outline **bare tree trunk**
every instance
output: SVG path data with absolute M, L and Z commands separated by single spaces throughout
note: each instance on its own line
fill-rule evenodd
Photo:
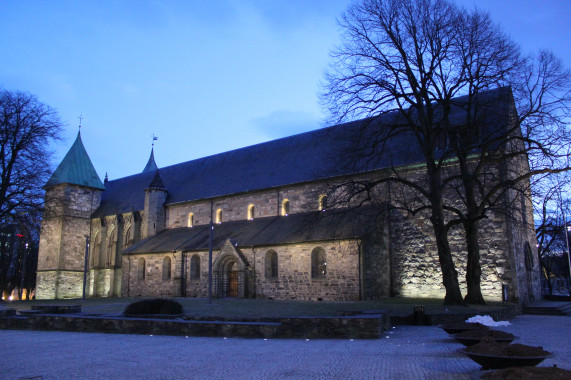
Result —
M 431 196 L 431 215 L 430 219 L 433 225 L 437 246 L 440 264 L 443 278 L 443 282 L 446 292 L 444 300 L 444 305 L 464 305 L 464 303 L 458 281 L 458 274 L 455 268 L 448 239 L 448 230 L 445 225 L 443 209 L 443 202 L 441 180 L 440 171 L 436 169 L 432 166 L 428 164 L 428 177 L 430 178 Z
M 458 274 L 455 268 L 451 253 L 446 230 L 442 222 L 438 222 L 438 217 L 433 216 L 431 219 L 433 223 L 437 246 L 438 250 L 439 260 L 443 278 L 443 282 L 446 292 L 444 300 L 444 305 L 464 305 L 458 281 Z
M 469 304 L 485 304 L 485 302 L 481 292 L 481 268 L 480 261 L 479 238 L 479 233 L 478 222 L 473 220 L 468 220 L 464 226 L 468 253 L 466 274 L 467 292 L 464 301 Z

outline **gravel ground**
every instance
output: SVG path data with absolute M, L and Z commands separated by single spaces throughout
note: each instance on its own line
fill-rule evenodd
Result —
M 306 379 L 469 379 L 479 372 L 480 366 L 455 350 L 463 348 L 438 327 L 398 326 L 387 331 L 384 338 L 377 340 L 312 340 L 192 338 L 163 336 L 123 335 L 54 332 L 1 330 L 0 335 L 0 379 Z M 522 315 L 513 320 L 512 325 L 497 328 L 521 337 L 514 342 L 543 347 L 557 355 L 553 358 L 543 361 L 542 366 L 556 365 L 571 370 L 571 317 Z

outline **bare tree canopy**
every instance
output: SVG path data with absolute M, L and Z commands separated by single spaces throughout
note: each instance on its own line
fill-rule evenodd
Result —
M 478 223 L 490 210 L 505 205 L 505 195 L 508 190 L 529 194 L 530 175 L 568 170 L 571 155 L 568 132 L 570 93 L 569 73 L 552 53 L 542 51 L 537 56 L 523 57 L 520 50 L 484 12 L 464 10 L 445 0 L 365 0 L 353 4 L 341 18 L 342 43 L 332 54 L 333 61 L 327 75 L 322 101 L 334 123 L 366 117 L 374 119 L 390 113 L 399 114 L 399 121 L 392 124 L 383 123 L 377 139 L 369 139 L 377 146 L 360 151 L 376 154 L 384 149 L 390 137 L 406 134 L 422 153 L 426 167 L 427 184 L 412 183 L 395 169 L 392 175 L 372 183 L 342 184 L 346 190 L 337 192 L 349 198 L 371 193 L 370 188 L 391 181 L 410 187 L 415 195 L 413 204 L 403 205 L 413 214 L 427 210 L 434 230 L 446 294 L 444 302 L 448 304 L 463 304 L 462 298 L 448 240 L 449 229 L 457 225 L 464 226 L 468 252 L 466 301 L 481 304 Z M 492 165 L 500 165 L 509 160 L 518 162 L 517 171 L 499 176 L 487 170 Z M 484 95 L 488 90 L 502 87 L 509 93 L 501 99 L 486 100 Z M 447 200 L 446 194 L 452 194 L 461 200 L 461 204 Z M 491 121 L 502 125 L 486 129 L 482 127 Z M 508 115 L 508 121 L 495 120 L 494 115 Z M 451 158 L 459 165 L 450 171 Z M 531 161 L 531 171 L 526 170 L 528 155 Z
M 570 182 L 569 171 L 555 175 L 543 176 L 534 181 L 533 188 L 533 202 L 536 221 L 536 231 L 538 250 L 538 256 L 542 266 L 543 279 L 548 288 L 549 294 L 553 294 L 553 286 L 558 276 L 569 277 L 569 250 L 568 239 L 570 224 L 567 219 L 571 214 L 569 207 L 569 199 L 562 198 L 569 193 Z M 569 291 L 569 282 L 567 282 L 567 290 Z
M 36 97 L 27 93 L 3 90 L 0 94 L 0 147 L 1 151 L 0 174 L 2 180 L 0 190 L 0 220 L 4 223 L 14 222 L 29 212 L 41 209 L 43 202 L 43 192 L 42 187 L 46 182 L 50 173 L 50 153 L 49 146 L 54 140 L 58 140 L 62 127 L 58 116 L 54 110 L 38 101 Z
M 62 128 L 58 115 L 54 110 L 38 101 L 36 97 L 30 94 L 16 91 L 0 90 L 0 161 L 0 175 L 2 180 L 0 187 L 0 229 L 2 237 L 2 245 L 0 255 L 0 292 L 10 292 L 14 287 L 18 287 L 21 295 L 23 287 L 28 289 L 28 296 L 34 285 L 29 279 L 35 279 L 35 266 L 44 193 L 42 188 L 51 172 L 49 144 L 58 139 Z

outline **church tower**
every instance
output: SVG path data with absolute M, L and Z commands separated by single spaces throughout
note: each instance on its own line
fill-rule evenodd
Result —
M 142 229 L 142 238 L 144 239 L 153 235 L 165 229 L 166 219 L 164 205 L 166 201 L 168 193 L 159 174 L 159 170 L 156 170 L 154 178 L 145 190 L 145 196 L 144 211 Z
M 100 205 L 102 192 L 105 188 L 98 175 L 83 145 L 79 132 L 76 140 L 62 161 L 44 187 L 46 192 L 45 199 L 45 210 L 42 222 L 38 259 L 36 294 L 37 299 L 77 298 L 82 296 L 86 244 L 90 235 L 91 215 Z

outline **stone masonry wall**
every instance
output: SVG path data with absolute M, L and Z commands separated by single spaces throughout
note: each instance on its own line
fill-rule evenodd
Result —
M 249 265 L 249 297 L 278 299 L 317 300 L 359 300 L 358 245 L 353 241 L 285 245 L 268 247 L 246 248 L 240 250 Z M 169 281 L 162 280 L 162 259 L 168 255 L 173 256 L 172 252 L 159 254 L 131 255 L 123 257 L 123 279 L 122 296 L 180 296 L 181 253 L 177 253 L 173 259 L 172 277 Z M 208 293 L 208 251 L 187 252 L 185 259 L 186 293 L 187 297 L 206 297 Z M 311 278 L 311 251 L 319 246 L 326 251 L 327 273 L 324 278 Z M 278 253 L 278 278 L 265 278 L 265 253 L 271 249 Z M 190 278 L 190 262 L 193 255 L 200 256 L 200 278 Z M 139 258 L 144 258 L 146 262 L 146 275 L 144 280 L 138 280 L 137 274 Z M 221 252 L 213 252 L 214 263 Z M 213 272 L 219 269 L 213 266 Z
M 218 209 L 222 209 L 222 222 L 229 221 L 243 220 L 247 219 L 248 209 L 249 205 L 253 204 L 255 208 L 254 218 L 273 216 L 280 215 L 282 202 L 285 200 L 289 200 L 289 214 L 298 213 L 303 211 L 307 211 L 307 204 L 312 204 L 316 207 L 311 211 L 318 209 L 318 198 L 312 202 L 308 197 L 312 186 L 306 184 L 282 188 L 224 197 L 224 198 L 214 200 L 213 209 L 214 218 Z M 188 214 L 194 213 L 194 225 L 202 225 L 210 223 L 210 210 L 211 206 L 209 201 L 198 201 L 172 205 L 168 205 L 167 210 L 167 228 L 188 227 Z
M 48 189 L 46 197 L 46 212 L 42 221 L 42 229 L 38 259 L 38 290 L 35 295 L 39 299 L 59 298 L 66 297 L 70 294 L 82 294 L 82 280 L 79 286 L 76 280 L 76 272 L 83 272 L 84 268 L 86 236 L 90 234 L 90 216 L 100 203 L 101 191 L 72 185 L 61 185 Z M 56 277 L 55 282 L 51 275 L 41 275 L 45 271 L 55 271 L 59 273 Z M 46 290 L 56 286 L 54 291 Z M 48 280 L 50 284 L 43 284 Z M 69 274 L 64 273 L 69 270 Z M 69 289 L 70 285 L 74 289 Z
M 159 254 L 135 255 L 123 256 L 121 296 L 126 297 L 140 297 L 144 296 L 163 297 L 175 297 L 180 296 L 180 254 L 174 255 L 171 253 L 161 253 Z M 163 279 L 163 259 L 168 256 L 171 260 L 171 274 L 170 278 Z M 139 259 L 145 258 L 145 279 L 139 279 Z

